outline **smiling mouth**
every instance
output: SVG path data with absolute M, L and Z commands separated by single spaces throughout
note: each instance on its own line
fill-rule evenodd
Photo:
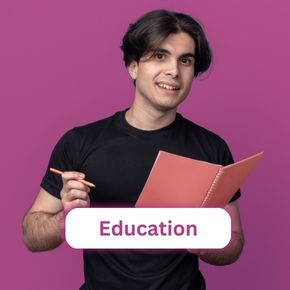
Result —
M 180 89 L 180 86 L 166 84 L 164 83 L 157 83 L 157 86 L 163 89 L 174 91 L 176 91 Z

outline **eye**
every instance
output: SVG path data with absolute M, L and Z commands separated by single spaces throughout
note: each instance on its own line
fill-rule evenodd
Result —
M 190 57 L 182 57 L 180 60 L 181 63 L 186 66 L 191 66 L 193 63 L 193 59 Z
M 165 59 L 166 55 L 164 53 L 160 52 L 156 52 L 154 53 L 154 57 L 157 61 L 161 61 Z

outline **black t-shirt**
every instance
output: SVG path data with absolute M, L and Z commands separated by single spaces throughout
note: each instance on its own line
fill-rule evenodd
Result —
M 111 207 L 122 206 L 131 207 L 135 204 L 149 174 L 159 150 L 165 151 L 191 158 L 218 164 L 225 165 L 233 163 L 233 158 L 226 143 L 217 135 L 197 125 L 177 114 L 173 123 L 161 129 L 150 131 L 144 131 L 130 126 L 125 119 L 125 111 L 117 113 L 110 117 L 69 131 L 59 140 L 52 153 L 48 167 L 53 167 L 65 171 L 79 171 L 85 173 L 87 179 L 96 185 L 96 189 L 91 189 L 90 194 L 91 203 L 97 206 Z M 175 290 L 205 289 L 204 280 L 198 268 L 198 258 L 186 251 L 127 251 L 95 251 L 84 251 L 84 261 L 85 283 L 81 289 L 96 289 L 109 290 L 114 289 Z M 40 186 L 59 199 L 62 186 L 61 178 L 47 171 Z M 237 199 L 240 195 L 239 190 L 231 201 Z

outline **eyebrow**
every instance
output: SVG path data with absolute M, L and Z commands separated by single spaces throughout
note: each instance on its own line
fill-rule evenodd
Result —
M 158 53 L 158 52 L 167 54 L 171 54 L 169 51 L 163 48 L 156 48 L 158 49 L 153 49 L 152 52 L 154 53 Z M 191 53 L 186 53 L 184 54 L 183 54 L 178 58 L 187 57 L 195 58 L 195 55 Z

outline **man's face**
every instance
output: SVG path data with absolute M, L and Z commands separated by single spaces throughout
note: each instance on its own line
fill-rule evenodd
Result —
M 195 42 L 187 33 L 181 32 L 179 33 L 170 35 L 163 41 L 158 49 L 145 55 L 140 59 L 139 63 L 135 62 L 131 63 L 128 68 L 131 77 L 136 80 L 136 91 L 134 104 L 149 109 L 153 109 L 161 111 L 166 111 L 174 109 L 184 100 L 189 93 L 194 75 L 194 66 Z

